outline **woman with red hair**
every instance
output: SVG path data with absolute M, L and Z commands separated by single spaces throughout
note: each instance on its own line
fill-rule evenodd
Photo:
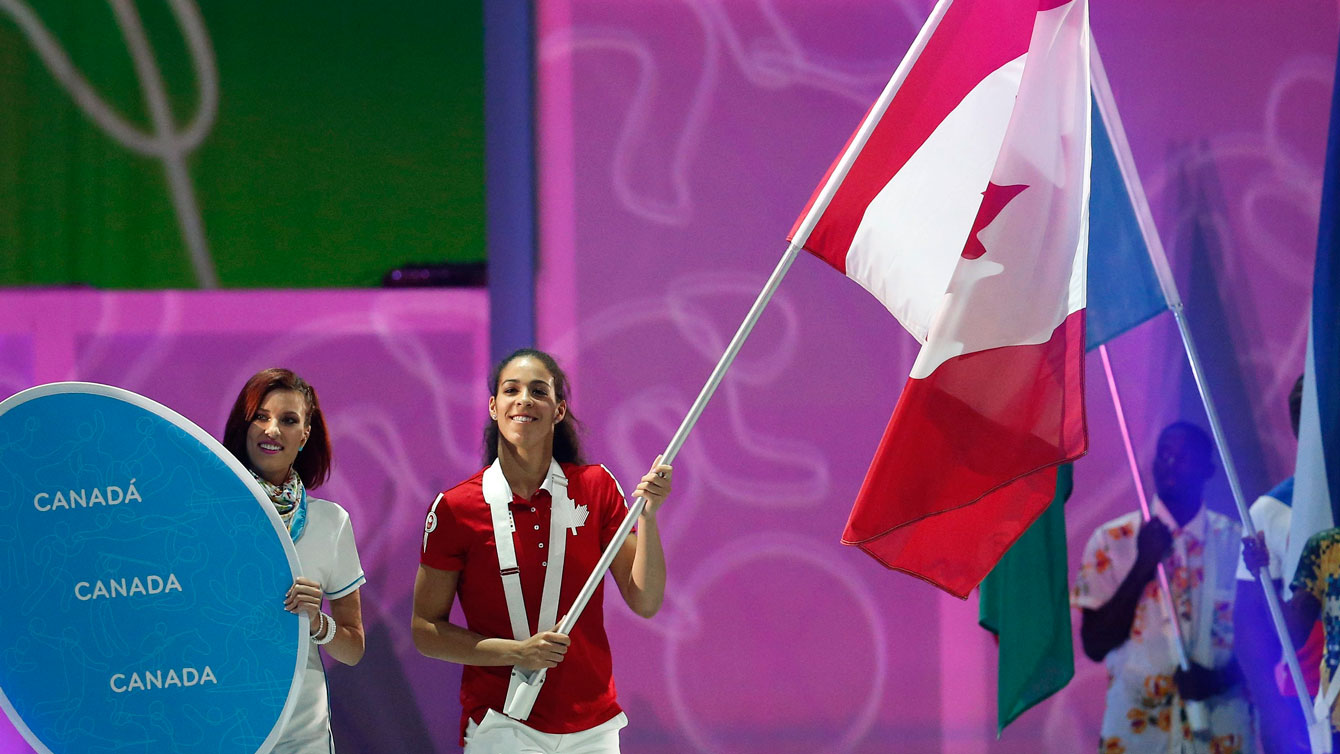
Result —
M 307 615 L 310 621 L 310 642 L 299 699 L 275 749 L 276 754 L 327 754 L 333 751 L 325 675 L 318 647 L 323 645 L 330 656 L 347 665 L 357 665 L 365 650 L 359 591 L 365 580 L 348 515 L 341 505 L 307 495 L 307 489 L 318 487 L 328 476 L 331 464 L 331 449 L 326 425 L 314 387 L 288 369 L 270 368 L 253 375 L 239 394 L 225 424 L 223 444 L 248 468 L 274 504 L 293 541 L 302 573 L 286 594 L 285 609 Z M 329 599 L 330 613 L 322 612 L 323 599 Z

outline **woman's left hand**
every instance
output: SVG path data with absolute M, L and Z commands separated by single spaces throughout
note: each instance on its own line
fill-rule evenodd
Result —
M 324 592 L 321 584 L 299 576 L 295 581 L 286 595 L 285 604 L 285 609 L 294 613 L 306 613 L 311 621 L 313 626 L 317 626 L 317 618 L 320 614 Z
M 672 466 L 660 463 L 661 457 L 658 456 L 657 460 L 649 472 L 643 476 L 634 493 L 634 497 L 643 497 L 647 500 L 643 515 L 654 516 L 671 491 Z

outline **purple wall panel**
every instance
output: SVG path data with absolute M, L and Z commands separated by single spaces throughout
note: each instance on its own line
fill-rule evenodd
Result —
M 488 403 L 484 383 L 488 365 L 487 299 L 483 291 L 300 291 L 124 293 L 4 291 L 0 293 L 0 386 L 6 395 L 35 384 L 71 379 L 108 383 L 133 390 L 173 408 L 217 437 L 238 390 L 254 371 L 277 364 L 295 369 L 316 386 L 329 422 L 335 458 L 333 477 L 316 493 L 339 502 L 350 512 L 368 582 L 362 593 L 369 652 L 359 667 L 335 667 L 329 675 L 341 751 L 386 751 L 373 742 L 393 742 L 396 751 L 451 751 L 458 717 L 458 668 L 424 659 L 413 649 L 408 630 L 412 590 L 424 513 L 438 491 L 473 473 L 479 466 L 478 438 Z M 6 720 L 0 723 L 0 751 L 28 751 Z
M 621 699 L 630 715 L 624 748 L 638 752 L 1071 752 L 1091 749 L 1101 708 L 1105 671 L 1080 656 L 1071 686 L 994 739 L 994 647 L 977 625 L 975 599 L 960 603 L 837 544 L 847 512 L 915 354 L 915 344 L 870 296 L 814 259 L 801 258 L 677 461 L 676 493 L 661 518 L 671 573 L 666 607 L 653 621 L 639 620 L 612 599 L 607 614 Z M 585 424 L 589 454 L 630 485 L 663 447 L 784 247 L 783 238 L 816 182 L 887 78 L 930 8 L 928 3 L 554 0 L 537 5 L 541 252 L 538 310 L 541 345 L 556 352 L 575 378 L 574 412 Z M 417 658 L 408 637 L 409 592 L 423 511 L 436 489 L 474 471 L 487 361 L 486 300 L 481 292 L 272 292 L 132 294 L 0 291 L 0 392 L 65 378 L 111 382 L 165 402 L 215 433 L 244 377 L 275 362 L 291 365 L 316 382 L 334 424 L 337 472 L 323 493 L 351 509 L 369 577 L 365 606 L 370 652 L 362 665 L 330 674 L 342 751 L 453 751 L 458 675 L 454 667 Z M 1336 3 L 1312 3 L 1282 12 L 1266 3 L 1094 3 L 1093 26 L 1153 209 L 1226 412 L 1236 417 L 1234 444 L 1252 492 L 1290 470 L 1293 447 L 1282 405 L 1300 364 L 1337 24 Z M 1112 353 L 1139 453 L 1147 458 L 1161 425 L 1192 412 L 1176 330 L 1165 316 L 1114 343 Z M 1072 564 L 1094 526 L 1136 506 L 1100 364 L 1089 360 L 1090 455 L 1077 465 L 1077 492 L 1068 510 Z M 25 749 L 7 726 L 0 725 L 0 751 Z M 1229 510 L 1222 483 L 1211 504 Z
M 7 396 L 32 385 L 33 361 L 33 337 L 25 333 L 2 333 L 0 337 L 0 375 L 0 394 Z
M 630 709 L 630 751 L 762 752 L 766 751 L 1069 752 L 1088 750 L 1096 738 L 1105 678 L 1103 667 L 1078 656 L 1076 681 L 994 740 L 994 648 L 976 624 L 975 598 L 964 605 L 837 544 L 847 512 L 915 355 L 915 344 L 869 295 L 812 258 L 800 258 L 678 459 L 677 492 L 662 516 L 671 573 L 667 608 L 649 623 L 615 610 L 611 619 L 621 697 Z M 624 479 L 634 479 L 667 441 L 785 246 L 783 238 L 822 174 L 888 78 L 929 10 L 930 2 L 743 2 L 569 0 L 541 4 L 538 17 L 541 233 L 540 338 L 571 366 L 592 452 Z M 1177 275 L 1251 495 L 1290 471 L 1294 454 L 1283 401 L 1300 365 L 1337 25 L 1337 5 L 1317 2 L 1282 13 L 1266 4 L 1181 2 L 1092 4 L 1093 27 L 1159 228 Z M 1172 319 L 1165 316 L 1116 341 L 1110 349 L 1142 463 L 1163 424 L 1184 416 L 1200 423 Z M 1077 492 L 1068 510 L 1072 566 L 1096 525 L 1137 505 L 1100 363 L 1089 359 L 1090 455 L 1077 465 Z M 1221 477 L 1210 504 L 1226 513 L 1233 506 Z

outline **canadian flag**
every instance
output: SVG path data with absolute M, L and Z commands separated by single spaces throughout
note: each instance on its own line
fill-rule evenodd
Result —
M 1084 323 L 1090 152 L 1089 32 L 1086 0 L 942 0 L 889 86 L 843 154 L 859 149 L 853 161 L 839 157 L 792 230 L 792 239 L 873 293 L 923 345 L 856 500 L 843 539 L 891 567 L 917 576 L 964 598 L 1053 499 L 1057 465 L 1085 454 L 1087 445 L 1083 400 Z M 828 202 L 822 202 L 829 182 L 839 181 Z

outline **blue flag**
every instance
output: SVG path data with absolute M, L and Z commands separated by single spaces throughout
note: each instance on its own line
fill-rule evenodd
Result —
M 1293 564 L 1285 574 L 1286 583 L 1290 582 L 1303 546 L 1312 534 L 1334 527 L 1340 518 L 1336 510 L 1336 491 L 1340 489 L 1340 319 L 1340 266 L 1337 262 L 1337 249 L 1340 245 L 1340 82 L 1338 77 L 1333 94 L 1313 282 L 1311 314 L 1305 366 L 1304 387 L 1296 465 L 1293 517 L 1286 563 Z
M 1167 304 L 1162 293 L 1125 179 L 1119 165 L 1107 124 L 1102 116 L 1095 92 L 1092 120 L 1092 154 L 1086 330 L 1086 350 L 1091 350 L 1166 310 Z

